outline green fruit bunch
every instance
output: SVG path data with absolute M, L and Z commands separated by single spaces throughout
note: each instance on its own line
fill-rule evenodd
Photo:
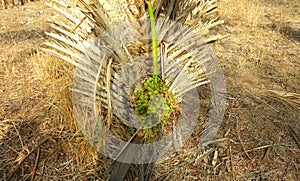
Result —
M 146 140 L 153 141 L 157 137 L 157 133 L 166 125 L 166 123 L 172 119 L 178 110 L 178 104 L 174 96 L 168 89 L 168 87 L 164 80 L 163 80 L 158 76 L 154 75 L 145 79 L 142 84 L 141 88 L 134 92 L 132 97 L 133 97 L 131 105 L 132 105 L 134 111 L 139 117 L 144 130 Z

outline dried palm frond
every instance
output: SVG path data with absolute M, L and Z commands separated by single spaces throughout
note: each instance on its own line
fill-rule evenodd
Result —
M 269 90 L 261 90 L 253 92 L 256 93 L 256 94 L 266 98 L 282 102 L 283 103 L 290 106 L 295 109 L 300 110 L 300 94 L 294 93 L 290 93 L 281 91 Z
M 143 77 L 151 74 L 151 67 L 153 66 L 149 60 L 151 39 L 145 4 L 143 0 L 123 0 L 119 1 L 103 0 L 88 1 L 80 0 L 76 1 L 68 0 L 51 0 L 48 4 L 63 15 L 53 20 L 52 28 L 56 31 L 48 34 L 54 41 L 46 43 L 46 51 L 68 62 L 77 67 L 73 89 L 73 101 L 75 116 L 78 125 L 90 143 L 103 152 L 113 158 L 117 158 L 121 161 L 139 163 L 140 159 L 132 160 L 125 160 L 129 157 L 120 155 L 130 141 L 130 137 L 126 138 L 127 129 L 131 122 L 137 119 L 130 109 L 130 100 L 131 89 L 135 82 Z M 206 44 L 224 37 L 220 35 L 208 36 L 209 29 L 222 23 L 216 16 L 216 0 L 206 1 L 205 3 L 192 0 L 187 1 L 179 0 L 155 0 L 154 5 L 154 11 L 156 19 L 157 43 L 160 50 L 159 56 L 160 62 L 160 74 L 167 82 L 169 89 L 184 106 L 182 111 L 185 118 L 197 119 L 197 110 L 192 109 L 197 102 L 193 94 L 198 86 L 208 83 L 208 77 L 218 78 L 213 74 L 219 70 L 215 63 L 216 58 Z M 181 125 L 177 142 L 182 143 L 193 127 L 193 123 L 182 123 L 177 123 Z M 165 140 L 167 147 L 173 146 L 168 143 L 175 140 Z M 154 162 L 160 155 L 150 159 Z M 202 40 L 202 35 L 206 35 L 206 40 Z M 158 150 L 167 148 L 154 148 Z M 144 177 L 148 179 L 149 175 Z

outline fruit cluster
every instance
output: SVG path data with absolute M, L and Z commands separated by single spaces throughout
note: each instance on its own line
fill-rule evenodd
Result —
M 142 123 L 144 130 L 146 140 L 153 141 L 156 137 L 156 136 L 159 131 L 167 122 L 167 121 L 171 119 L 173 113 L 175 113 L 178 108 L 177 103 L 175 99 L 173 93 L 169 92 L 168 87 L 164 80 L 163 81 L 159 76 L 154 76 L 146 78 L 142 83 L 142 87 L 135 92 L 133 94 L 132 106 L 134 111 L 139 117 Z

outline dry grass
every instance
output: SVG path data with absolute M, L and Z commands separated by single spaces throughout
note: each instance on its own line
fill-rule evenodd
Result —
M 280 179 L 295 180 L 299 180 L 299 174 L 296 173 L 299 167 L 297 142 L 292 133 L 295 132 L 299 135 L 299 110 L 297 110 L 299 89 L 300 87 L 298 74 L 300 65 L 298 60 L 299 48 L 299 39 L 295 35 L 289 36 L 281 30 L 273 27 L 283 27 L 286 21 L 290 22 L 290 27 L 293 27 L 299 23 L 295 18 L 298 14 L 293 9 L 297 7 L 296 1 L 252 1 L 245 0 L 239 1 L 227 1 L 221 1 L 222 6 L 220 16 L 225 19 L 225 25 L 219 30 L 232 34 L 228 38 L 219 42 L 214 45 L 215 52 L 224 66 L 224 71 L 227 77 L 227 83 L 229 95 L 229 105 L 227 117 L 224 121 L 224 128 L 232 128 L 233 134 L 229 137 L 237 143 L 235 144 L 230 144 L 232 151 L 232 162 L 234 166 L 235 179 L 267 179 L 276 180 Z M 294 32 L 299 31 L 297 28 L 292 28 Z M 289 130 L 291 126 L 293 131 Z M 280 162 L 277 158 L 281 158 Z
M 296 32 L 295 25 L 297 13 L 296 1 L 282 1 L 278 0 L 262 2 L 257 0 L 244 0 L 238 1 L 222 0 L 220 16 L 225 20 L 225 24 L 216 30 L 231 34 L 228 38 L 216 43 L 213 47 L 222 64 L 227 79 L 228 93 L 228 111 L 216 139 L 204 149 L 197 147 L 206 117 L 205 112 L 209 107 L 209 97 L 203 97 L 203 116 L 191 139 L 178 152 L 159 162 L 154 170 L 154 180 L 164 179 L 171 180 L 191 180 L 195 179 L 210 180 L 247 180 L 251 179 L 288 180 L 300 180 L 299 169 L 300 168 L 298 143 L 300 131 L 299 118 L 300 69 L 299 56 L 299 40 L 292 36 L 286 36 L 280 29 L 287 25 L 281 22 L 288 21 L 291 28 Z M 39 51 L 38 46 L 45 40 L 30 35 L 31 30 L 29 26 L 24 26 L 28 30 L 23 42 L 20 36 L 3 36 L 9 40 L 2 39 L 1 50 L 0 81 L 0 175 L 4 177 L 11 175 L 12 180 L 79 180 L 104 180 L 108 176 L 106 169 L 111 160 L 99 154 L 90 146 L 76 127 L 73 117 L 71 98 L 72 74 L 73 67 L 62 61 Z M 17 29 L 17 22 L 9 21 L 15 26 L 4 28 L 10 24 L 2 23 L 0 27 L 1 36 L 11 33 L 19 34 L 25 31 Z M 21 11 L 23 18 L 28 12 L 40 10 L 48 10 L 41 4 L 35 3 L 25 7 L 32 11 Z M 39 23 L 29 21 L 34 28 L 40 27 L 44 31 L 48 29 Z M 20 40 L 21 44 L 9 44 Z M 9 51 L 9 47 L 13 47 L 13 51 Z M 208 91 L 204 87 L 202 92 Z
M 74 67 L 73 67 L 67 63 L 52 56 L 43 53 L 35 55 L 31 60 L 35 68 L 36 76 L 43 82 L 42 85 L 47 87 L 46 94 L 48 98 L 46 102 L 49 107 L 48 109 L 52 110 L 49 116 L 48 129 L 42 129 L 43 135 L 48 135 L 49 138 L 57 140 L 57 147 L 60 151 L 63 157 L 57 161 L 61 167 L 57 167 L 57 164 L 51 165 L 47 164 L 44 169 L 49 169 L 50 172 L 54 168 L 61 170 L 60 176 L 54 177 L 53 178 L 61 180 L 73 178 L 82 180 L 82 179 L 98 177 L 102 178 L 106 176 L 105 169 L 110 161 L 106 158 L 102 158 L 87 142 L 76 126 L 72 110 L 71 94 L 72 78 Z M 55 158 L 55 155 L 51 156 Z M 50 178 L 45 177 L 46 179 Z
M 251 30 L 255 30 L 260 23 L 261 17 L 264 16 L 265 11 L 265 7 L 261 5 L 261 4 L 260 0 L 241 0 L 237 1 L 227 0 L 221 0 L 220 3 L 220 13 L 222 17 L 226 22 L 230 24 L 234 24 L 240 22 L 242 26 L 246 26 L 250 28 Z
M 15 97 L 16 101 L 15 105 L 23 105 L 19 109 L 14 107 L 4 108 L 5 114 L 12 117 L 0 122 L 4 125 L 1 130 L 2 134 L 1 144 L 3 144 L 3 149 L 1 149 L 1 156 L 3 159 L 1 165 L 5 166 L 0 169 L 1 175 L 14 180 L 17 179 L 25 180 L 34 176 L 38 180 L 49 180 L 56 179 L 60 180 L 76 178 L 81 180 L 89 175 L 95 175 L 102 168 L 97 166 L 100 161 L 97 153 L 90 147 L 76 127 L 73 117 L 71 99 L 71 90 L 72 80 L 71 73 L 72 67 L 66 63 L 56 58 L 39 52 L 30 58 L 24 61 L 29 69 L 25 70 L 30 76 L 23 78 L 12 77 L 11 81 L 13 86 L 21 85 L 20 91 L 14 87 L 13 96 L 7 95 L 9 97 Z M 14 116 L 7 111 L 14 112 L 13 108 L 17 109 L 18 113 Z M 19 76 L 26 76 L 25 72 L 19 72 Z M 12 99 L 6 104 L 12 106 Z M 34 166 L 40 168 L 33 172 Z M 11 73 L 6 75 L 12 76 L 15 74 Z M 6 168 L 11 168 L 8 170 L 1 170 Z M 57 172 L 61 174 L 53 176 Z M 8 76 L 4 79 L 9 81 Z M 17 69 L 22 69 L 18 65 Z M 36 161 L 39 165 L 35 165 Z

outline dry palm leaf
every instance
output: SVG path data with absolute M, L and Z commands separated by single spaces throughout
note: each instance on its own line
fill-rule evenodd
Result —
M 294 93 L 290 93 L 281 91 L 269 90 L 260 90 L 258 91 L 252 91 L 254 92 L 262 97 L 269 98 L 267 99 L 272 99 L 278 101 L 279 101 L 294 108 L 295 109 L 300 110 L 300 94 Z

